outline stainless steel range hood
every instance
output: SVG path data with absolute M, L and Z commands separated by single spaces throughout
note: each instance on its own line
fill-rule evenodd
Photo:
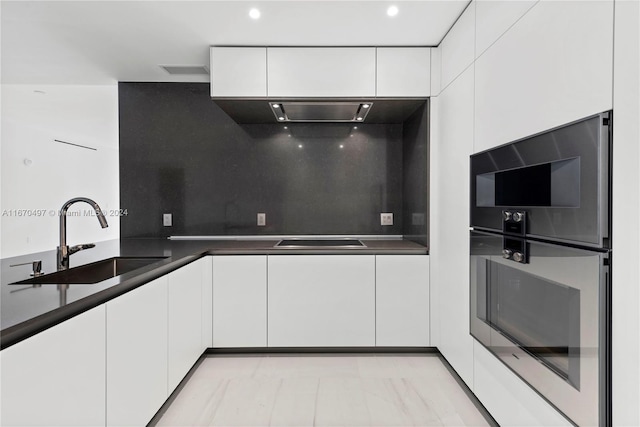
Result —
M 269 103 L 276 120 L 280 122 L 363 122 L 365 119 L 373 104 L 372 102 L 331 101 L 285 101 L 281 102 L 271 102 Z
M 422 105 L 426 102 L 427 98 L 393 99 L 288 99 L 262 99 L 214 98 L 213 101 L 235 121 L 240 124 L 261 124 L 295 122 L 335 123 L 346 122 L 375 124 L 386 123 L 402 123 Z

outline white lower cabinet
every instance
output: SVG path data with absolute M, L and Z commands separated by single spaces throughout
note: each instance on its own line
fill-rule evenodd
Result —
M 202 266 L 202 296 L 201 300 L 202 320 L 202 341 L 201 345 L 202 351 L 213 346 L 212 338 L 213 332 L 213 297 L 212 274 L 212 270 L 213 256 L 205 256 L 200 262 Z
M 254 256 L 217 256 L 213 258 L 213 347 L 267 347 L 267 256 L 262 255 Z
M 147 424 L 207 347 L 370 347 L 377 346 L 429 346 L 429 308 L 428 256 L 325 255 L 261 255 L 205 257 L 10 347 L 0 352 L 1 386 L 1 426 L 130 426 Z
M 376 346 L 396 346 L 425 347 L 430 345 L 429 333 L 430 323 L 429 296 L 429 257 L 422 255 L 377 255 L 376 260 Z
M 107 303 L 107 355 L 106 359 L 107 391 L 107 426 L 125 426 L 146 425 L 164 402 L 169 394 L 167 388 L 167 275 L 129 292 Z
M 105 426 L 105 305 L 101 305 L 20 342 L 0 352 L 1 378 L 1 426 L 81 426 L 86 427 Z
M 375 346 L 375 255 L 279 255 L 268 257 L 268 347 L 336 347 Z
M 202 270 L 206 264 L 206 259 L 201 259 L 185 266 L 167 275 L 168 285 L 168 390 L 173 391 L 194 364 L 203 353 L 202 342 L 202 286 L 203 274 Z

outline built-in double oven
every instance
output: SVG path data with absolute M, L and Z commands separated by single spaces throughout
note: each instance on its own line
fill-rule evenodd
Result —
M 610 165 L 612 114 L 611 110 L 487 151 L 471 156 L 470 307 L 470 333 L 475 338 L 572 422 L 577 425 L 610 425 L 610 292 L 611 245 L 610 234 Z

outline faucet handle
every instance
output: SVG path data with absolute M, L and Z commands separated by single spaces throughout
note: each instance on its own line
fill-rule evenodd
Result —
M 70 255 L 82 250 L 93 248 L 95 247 L 95 243 L 88 243 L 86 244 L 81 244 L 70 247 L 69 247 L 68 251 L 68 255 Z
M 41 271 L 42 269 L 42 261 L 40 260 L 33 260 L 35 261 L 10 265 L 10 267 L 13 267 L 27 265 L 32 265 L 33 273 L 32 271 L 31 276 L 37 277 L 42 275 L 45 274 Z

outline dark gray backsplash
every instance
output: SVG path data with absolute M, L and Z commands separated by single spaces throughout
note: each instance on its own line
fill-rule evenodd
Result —
M 121 207 L 129 212 L 121 221 L 121 237 L 158 237 L 172 235 L 348 234 L 403 234 L 404 209 L 415 209 L 416 203 L 403 201 L 403 169 L 414 171 L 420 161 L 403 162 L 403 144 L 409 146 L 401 124 L 359 124 L 355 130 L 353 124 L 289 124 L 286 130 L 283 124 L 237 125 L 209 98 L 209 83 L 119 83 L 120 142 L 120 181 Z M 380 226 L 380 212 L 394 212 L 394 226 Z M 173 213 L 173 227 L 162 227 L 162 213 Z M 258 212 L 266 213 L 267 227 L 257 227 L 255 217 Z M 410 200 L 415 199 L 412 186 Z

